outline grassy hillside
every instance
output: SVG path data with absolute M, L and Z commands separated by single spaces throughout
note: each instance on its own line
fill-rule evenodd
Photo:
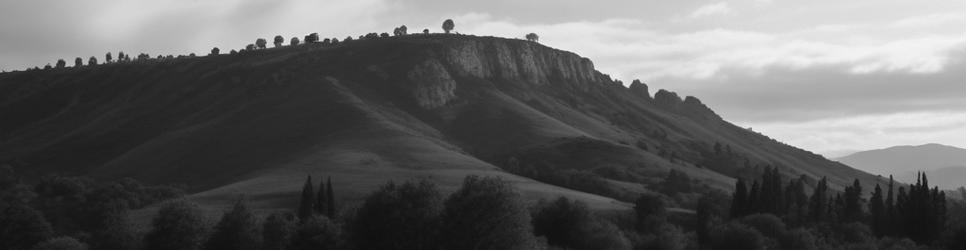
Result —
M 454 189 L 466 174 L 499 175 L 513 181 L 531 199 L 563 195 L 583 200 L 598 208 L 619 208 L 627 205 L 613 199 L 536 181 L 522 172 L 507 171 L 511 162 L 543 166 L 541 172 L 572 171 L 606 183 L 604 188 L 638 192 L 659 184 L 670 169 L 679 169 L 710 188 L 730 189 L 735 177 L 755 177 L 766 164 L 776 166 L 789 178 L 804 174 L 813 180 L 827 175 L 836 188 L 858 177 L 867 186 L 881 179 L 727 123 L 693 97 L 682 99 L 666 91 L 653 96 L 630 90 L 593 69 L 591 60 L 531 42 L 498 38 L 449 35 L 414 35 L 345 42 L 332 45 L 314 44 L 244 52 L 240 54 L 132 62 L 74 68 L 0 74 L 0 154 L 0 162 L 7 162 L 27 173 L 86 173 L 104 178 L 131 177 L 151 183 L 184 183 L 201 200 L 219 204 L 238 194 L 248 194 L 261 208 L 291 207 L 306 175 L 333 177 L 341 200 L 353 202 L 388 180 L 429 177 L 446 189 Z M 726 154 L 714 151 L 715 143 L 731 148 Z

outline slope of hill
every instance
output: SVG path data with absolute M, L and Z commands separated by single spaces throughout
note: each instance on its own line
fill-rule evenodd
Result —
M 943 188 L 951 189 L 966 185 L 966 149 L 940 144 L 925 144 L 916 146 L 897 146 L 888 148 L 858 152 L 835 160 L 837 160 L 848 165 L 868 172 L 885 176 L 892 174 L 897 180 L 908 183 L 914 183 L 916 179 L 916 172 L 923 171 L 930 177 L 930 183 Z
M 522 176 L 537 170 L 603 178 L 614 190 L 659 182 L 670 169 L 678 169 L 713 188 L 730 189 L 735 177 L 755 177 L 765 165 L 775 165 L 788 177 L 805 175 L 813 181 L 826 175 L 836 189 L 856 178 L 869 186 L 882 179 L 725 122 L 697 99 L 660 89 L 652 98 L 645 84 L 637 82 L 626 87 L 595 70 L 589 59 L 527 41 L 455 35 L 412 35 L 401 37 L 360 40 L 331 45 L 312 44 L 223 55 L 0 74 L 0 163 L 7 162 L 28 173 L 87 173 L 106 178 L 129 176 L 152 183 L 184 183 L 202 200 L 219 201 L 243 192 L 264 207 L 289 206 L 306 175 L 330 175 L 340 189 L 340 199 L 356 200 L 388 180 L 426 177 L 452 190 L 466 174 L 502 175 L 517 184 L 528 197 L 572 196 L 600 208 L 625 206 L 612 199 L 547 184 Z

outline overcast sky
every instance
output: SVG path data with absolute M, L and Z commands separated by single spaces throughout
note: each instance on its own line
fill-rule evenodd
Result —
M 820 153 L 833 154 L 840 151 L 880 148 L 894 145 L 940 143 L 966 148 L 966 1 L 938 0 L 738 0 L 734 1 L 582 0 L 408 0 L 0 0 L 0 69 L 11 70 L 52 63 L 61 58 L 103 56 L 107 51 L 158 54 L 205 54 L 214 45 L 225 50 L 241 48 L 259 38 L 300 36 L 317 31 L 324 37 L 356 36 L 369 32 L 387 32 L 404 23 L 412 30 L 438 30 L 442 19 L 454 18 L 457 32 L 518 38 L 531 31 L 540 34 L 542 43 L 593 59 L 598 69 L 626 82 L 639 78 L 655 89 L 662 88 L 699 98 L 731 122 L 765 133 L 784 142 Z

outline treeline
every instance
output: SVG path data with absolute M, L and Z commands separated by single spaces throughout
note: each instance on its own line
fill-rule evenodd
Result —
M 89 246 L 93 249 L 132 249 L 131 242 L 135 241 L 136 231 L 127 219 L 127 211 L 144 207 L 165 200 L 184 196 L 181 188 L 170 186 L 147 186 L 129 178 L 108 182 L 99 182 L 87 177 L 45 176 L 32 183 L 27 183 L 9 166 L 1 166 L 0 171 L 0 249 L 85 249 Z
M 242 198 L 231 208 L 227 210 L 213 227 L 209 227 L 200 208 L 188 201 L 178 200 L 163 205 L 152 222 L 151 228 L 135 248 L 111 248 L 116 249 L 185 249 L 231 249 L 235 250 L 274 249 L 357 249 L 364 250 L 403 249 L 407 250 L 432 249 L 571 249 L 584 250 L 685 249 L 692 240 L 681 228 L 670 223 L 664 202 L 658 197 L 645 195 L 637 200 L 632 211 L 594 212 L 583 202 L 560 198 L 550 201 L 542 200 L 534 205 L 528 204 L 510 183 L 496 177 L 467 176 L 459 189 L 445 196 L 435 184 L 427 180 L 409 181 L 400 184 L 389 182 L 367 196 L 359 206 L 339 209 L 334 207 L 332 180 L 319 182 L 318 191 L 310 180 L 303 186 L 298 207 L 291 210 L 274 212 L 264 217 L 258 216 Z
M 122 51 L 117 53 L 116 60 L 111 52 L 106 53 L 103 62 L 99 61 L 96 56 L 92 56 L 87 59 L 87 66 L 96 66 L 101 63 L 105 64 L 118 63 L 141 63 L 155 61 L 169 61 L 174 59 L 189 58 L 197 57 L 194 52 L 187 55 L 159 55 L 153 57 L 146 53 L 140 53 L 133 60 L 130 54 L 126 54 Z M 305 36 L 301 40 L 297 37 L 293 37 L 289 40 L 288 45 L 293 46 L 313 44 L 330 45 L 340 44 L 339 38 L 328 38 L 320 39 L 319 33 L 312 33 Z M 264 38 L 257 38 L 255 42 L 247 45 L 243 48 L 238 50 L 233 49 L 228 53 L 233 55 L 267 48 L 268 41 Z M 389 33 L 384 32 L 382 33 L 370 33 L 358 36 L 358 40 L 385 38 L 391 37 Z M 59 59 L 54 65 L 48 64 L 43 67 L 43 70 L 62 69 L 67 67 L 67 62 L 63 59 Z M 452 19 L 448 19 L 443 22 L 442 27 L 445 34 L 450 34 L 455 27 L 455 23 Z M 404 25 L 394 28 L 392 36 L 402 36 L 409 35 L 407 26 Z M 284 46 L 286 39 L 280 35 L 276 35 L 273 40 L 274 47 L 278 48 Z M 526 41 L 537 42 L 540 37 L 534 33 L 525 34 Z M 77 68 L 85 66 L 83 57 L 77 57 L 74 61 L 73 67 Z M 208 55 L 220 55 L 222 50 L 217 47 L 213 47 Z M 348 42 L 355 40 L 352 36 L 348 36 L 341 41 Z M 426 35 L 430 34 L 430 29 L 423 29 L 422 34 Z M 41 70 L 40 66 L 26 69 L 32 71 Z
M 821 179 L 812 190 L 811 195 L 806 194 L 806 180 L 804 176 L 784 182 L 776 167 L 766 169 L 759 179 L 753 180 L 750 186 L 740 178 L 736 183 L 729 212 L 729 219 L 741 221 L 750 216 L 773 216 L 789 227 L 805 230 L 815 239 L 810 245 L 831 246 L 881 244 L 885 241 L 901 242 L 902 239 L 912 240 L 903 244 L 938 246 L 945 242 L 947 211 L 946 194 L 937 187 L 929 188 L 926 174 L 920 174 L 916 183 L 906 186 L 897 184 L 891 179 L 885 190 L 878 185 L 868 194 L 869 199 L 865 199 L 866 195 L 859 180 L 855 180 L 841 192 L 830 190 L 827 178 Z

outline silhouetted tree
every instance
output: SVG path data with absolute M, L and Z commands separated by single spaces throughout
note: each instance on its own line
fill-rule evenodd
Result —
M 809 209 L 809 217 L 811 222 L 815 223 L 824 221 L 827 217 L 828 196 L 828 189 L 827 178 L 823 177 L 818 183 L 815 188 L 810 198 Z
M 326 184 L 325 180 L 320 177 L 320 181 L 318 186 L 318 190 L 319 190 L 316 194 L 316 198 L 315 202 L 313 206 L 315 213 L 323 216 L 327 216 L 328 212 L 327 206 L 326 189 Z
M 245 51 L 252 51 L 256 49 L 256 46 L 253 44 L 249 44 L 245 47 Z
M 400 36 L 407 35 L 408 31 L 408 28 L 404 25 L 394 29 L 393 31 L 393 35 L 396 36 Z
M 437 249 L 437 244 L 441 239 L 437 238 L 440 221 L 440 214 L 442 210 L 442 196 L 435 185 L 427 180 L 422 180 L 417 183 L 407 182 L 400 185 L 396 185 L 390 182 L 368 196 L 357 212 L 355 218 L 349 226 L 351 233 L 351 242 L 360 249 Z
M 695 231 L 699 245 L 706 246 L 710 245 L 711 241 L 711 231 L 718 225 L 725 220 L 727 215 L 724 207 L 728 203 L 726 194 L 718 192 L 710 192 L 698 199 L 696 210 L 696 222 L 697 220 Z
M 319 37 L 318 33 L 312 33 L 308 35 L 306 35 L 304 40 L 306 44 L 310 43 L 314 43 L 319 42 Z
M 311 176 L 308 176 L 303 187 L 301 194 L 300 204 L 298 212 L 299 219 L 304 221 L 312 216 L 314 209 L 313 209 L 315 202 L 316 196 L 313 189 L 312 184 Z M 323 192 L 321 189 L 319 192 Z
M 326 215 L 330 218 L 334 219 L 337 213 L 337 208 L 335 202 L 333 187 L 331 177 L 328 177 L 327 181 L 326 196 Z M 318 191 L 322 193 L 322 190 Z
M 424 29 L 423 32 L 423 34 L 428 35 L 429 33 L 429 29 Z
M 56 64 L 56 68 L 60 69 L 65 67 L 66 65 L 66 61 L 62 60 L 64 59 L 59 59 Z
M 289 212 L 280 213 L 276 212 L 268 216 L 263 223 L 262 231 L 263 243 L 263 249 L 268 250 L 282 250 L 287 249 L 292 241 L 293 236 L 298 228 L 295 220 L 295 216 Z
M 869 209 L 871 216 L 871 227 L 877 236 L 881 236 L 884 235 L 885 217 L 885 206 L 883 201 L 883 197 L 882 190 L 878 184 L 875 187 L 871 197 L 869 201 Z
M 447 199 L 442 217 L 442 232 L 440 238 L 444 249 L 532 249 L 536 243 L 533 235 L 530 215 L 519 195 L 515 192 L 510 184 L 496 177 L 487 177 L 469 176 L 464 179 L 463 186 Z
M 98 225 L 96 230 L 92 233 L 90 241 L 92 249 L 139 249 L 139 245 L 140 238 L 135 227 L 128 220 L 126 214 L 119 211 L 109 216 L 108 216 Z
M 105 59 L 105 63 L 111 63 L 113 60 L 112 54 L 109 51 L 107 54 L 106 52 Z
M 52 67 L 49 63 L 47 64 L 46 64 L 44 68 L 45 70 L 49 70 L 53 68 Z
M 200 248 L 206 235 L 207 230 L 205 226 L 205 222 L 204 216 L 197 205 L 183 200 L 168 203 L 163 206 L 154 219 L 152 223 L 153 227 L 145 237 L 145 247 L 149 250 L 192 250 Z
M 747 209 L 748 198 L 747 187 L 743 179 L 738 178 L 733 196 L 732 201 L 730 212 L 730 218 L 737 218 L 742 217 L 747 214 Z
M 263 38 L 258 38 L 255 43 L 258 48 L 261 49 L 265 49 L 267 45 L 267 41 Z
M 443 22 L 442 27 L 442 28 L 446 34 L 448 34 L 455 28 L 455 24 L 452 19 L 447 19 Z
M 124 62 L 126 58 L 126 54 L 122 51 L 118 53 L 118 57 L 117 61 L 120 62 Z
M 533 33 L 530 33 L 526 35 L 526 39 L 529 41 L 534 42 L 538 42 L 539 40 L 539 36 L 537 34 Z
M 78 56 L 75 60 L 74 68 L 75 67 L 79 67 L 83 66 L 83 59 L 79 57 Z
M 840 220 L 845 223 L 852 222 L 860 221 L 863 219 L 862 200 L 862 188 L 858 179 L 855 179 L 852 185 L 845 188 L 843 200 L 844 204 L 843 210 L 840 216 Z
M 292 37 L 290 41 L 290 46 L 296 46 L 300 44 L 300 40 L 296 37 Z
M 220 53 L 220 49 L 216 47 L 212 48 L 212 49 L 210 53 L 210 55 L 219 55 Z
M 275 47 L 281 47 L 284 42 L 285 39 L 280 35 L 278 35 L 274 37 L 274 39 L 273 43 Z

